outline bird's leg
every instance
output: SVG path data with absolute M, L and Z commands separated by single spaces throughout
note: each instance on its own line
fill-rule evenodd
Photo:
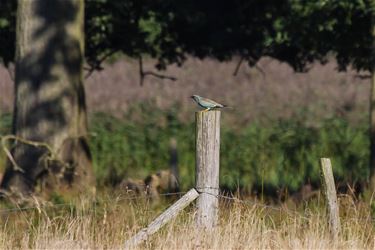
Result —
M 206 112 L 210 110 L 210 108 L 207 108 L 207 109 L 200 111 L 202 112 Z

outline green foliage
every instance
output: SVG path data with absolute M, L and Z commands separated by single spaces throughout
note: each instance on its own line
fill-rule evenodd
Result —
M 85 3 L 85 10 L 86 42 L 85 40 L 86 51 L 85 56 L 88 64 L 94 68 L 99 69 L 102 62 L 112 54 L 120 52 L 131 57 L 138 57 L 143 53 L 151 55 L 155 55 L 155 46 L 149 42 L 153 42 L 153 30 L 157 27 L 152 20 L 152 16 L 147 1 L 138 0 L 126 1 L 96 0 L 87 0 Z
M 358 70 L 370 70 L 375 61 L 372 50 L 372 20 L 375 10 L 373 0 L 319 0 L 315 1 L 285 0 L 276 1 L 264 0 L 238 0 L 234 1 L 212 0 L 205 1 L 143 0 L 117 1 L 105 0 L 85 0 L 86 62 L 95 69 L 99 69 L 102 62 L 115 53 L 120 52 L 128 56 L 136 58 L 144 54 L 158 59 L 157 67 L 161 69 L 172 63 L 182 64 L 188 54 L 199 58 L 212 57 L 223 61 L 232 59 L 233 56 L 240 56 L 253 66 L 262 56 L 269 56 L 290 64 L 296 71 L 304 71 L 310 63 L 317 60 L 325 64 L 328 56 L 335 56 L 341 71 L 351 65 Z M 7 0 L 0 3 L 0 56 L 6 64 L 13 59 L 15 45 L 15 23 L 16 1 Z
M 94 159 L 94 166 L 99 180 L 104 180 L 111 177 L 114 172 L 120 175 L 143 177 L 162 168 L 168 168 L 169 154 L 169 142 L 170 138 L 174 137 L 179 141 L 180 161 L 180 165 L 188 167 L 181 170 L 181 176 L 189 175 L 194 168 L 194 135 L 194 128 L 190 125 L 183 124 L 177 120 L 177 108 L 174 110 L 164 111 L 155 109 L 150 105 L 145 105 L 141 104 L 130 109 L 128 113 L 121 120 L 110 117 L 104 114 L 97 114 L 91 121 L 91 130 L 93 134 L 91 141 L 91 148 Z M 187 177 L 185 183 L 189 183 L 191 177 Z
M 333 162 L 335 179 L 339 182 L 359 182 L 366 181 L 368 176 L 368 153 L 369 144 L 367 136 L 367 127 L 364 123 L 354 126 L 339 118 L 327 119 L 313 127 L 305 125 L 301 117 L 290 120 L 280 120 L 271 122 L 267 125 L 254 122 L 237 131 L 233 131 L 230 127 L 223 125 L 221 135 L 221 158 L 220 181 L 221 185 L 233 189 L 240 187 L 248 190 L 254 187 L 260 187 L 263 181 L 265 188 L 277 189 L 285 187 L 292 191 L 298 189 L 303 184 L 307 182 L 320 184 L 319 159 L 323 157 L 330 157 Z M 94 115 L 90 120 L 91 137 L 90 142 L 97 179 L 100 185 L 106 184 L 116 178 L 136 177 L 141 178 L 160 169 L 169 168 L 169 143 L 171 138 L 176 138 L 178 143 L 179 165 L 182 185 L 185 189 L 194 185 L 195 159 L 195 128 L 192 115 L 190 123 L 184 123 L 178 117 L 178 104 L 174 109 L 166 110 L 155 109 L 153 104 L 142 104 L 134 106 L 120 119 L 102 113 Z M 0 136 L 9 133 L 11 124 L 11 114 L 1 116 L 0 123 Z
M 303 123 L 303 119 L 299 117 L 291 120 L 280 120 L 271 122 L 267 125 L 254 122 L 237 131 L 233 131 L 230 127 L 223 125 L 221 135 L 221 158 L 220 181 L 221 185 L 233 189 L 239 187 L 249 190 L 254 187 L 260 187 L 263 182 L 265 188 L 274 189 L 287 188 L 292 191 L 299 189 L 305 182 L 320 184 L 319 159 L 323 157 L 330 157 L 333 162 L 335 179 L 340 183 L 350 183 L 366 181 L 369 173 L 368 166 L 369 142 L 367 136 L 367 127 L 364 123 L 354 126 L 342 119 L 336 118 L 327 119 L 314 126 L 308 126 Z M 94 115 L 90 120 L 91 137 L 90 142 L 97 179 L 100 185 L 107 184 L 115 178 L 137 177 L 142 178 L 155 171 L 169 167 L 169 143 L 171 138 L 176 138 L 178 143 L 179 165 L 182 185 L 185 189 L 194 185 L 195 159 L 195 128 L 192 115 L 190 123 L 184 123 L 178 117 L 178 104 L 174 109 L 168 110 L 155 109 L 153 104 L 142 104 L 134 106 L 120 119 L 102 113 Z M 11 115 L 3 115 L 0 120 L 0 136 L 10 132 L 11 120 Z
M 162 66 L 173 62 L 181 63 L 186 53 L 200 58 L 212 57 L 222 60 L 229 60 L 236 55 L 240 56 L 251 65 L 255 64 L 261 56 L 269 56 L 289 64 L 297 71 L 304 71 L 310 63 L 317 60 L 325 64 L 328 56 L 335 56 L 341 70 L 345 70 L 347 66 L 352 65 L 358 70 L 370 70 L 374 62 L 372 48 L 371 19 L 375 11 L 373 1 L 369 0 L 323 0 L 315 1 L 283 0 L 279 1 L 239 0 L 233 2 L 208 0 L 208 1 L 185 1 L 161 0 L 152 7 L 157 21 L 162 26 L 157 41 L 158 46 L 162 49 L 159 59 Z
M 4 1 L 0 1 L 0 61 L 6 65 L 10 62 L 14 60 L 15 44 L 15 31 L 16 27 L 15 26 L 16 20 L 15 16 L 16 12 L 16 1 L 12 0 L 6 0 Z
M 10 131 L 12 120 L 12 116 L 10 114 L 6 113 L 7 114 L 1 114 L 0 112 L 0 136 L 5 135 L 10 133 Z
M 372 40 L 373 42 L 372 29 L 372 18 L 375 12 L 374 6 L 372 0 L 330 0 L 308 1 L 290 0 L 290 14 L 292 18 L 286 16 L 284 29 L 288 34 L 288 41 L 276 48 L 279 51 L 284 49 L 284 53 L 297 53 L 291 65 L 298 70 L 302 70 L 306 67 L 303 62 L 310 62 L 314 60 L 326 61 L 327 55 L 331 55 L 335 56 L 340 70 L 345 70 L 347 66 L 351 65 L 358 70 L 371 70 L 372 66 L 374 62 Z M 283 55 L 288 59 L 288 54 Z
M 221 136 L 221 185 L 233 189 L 239 187 L 247 189 L 258 187 L 263 183 L 266 188 L 272 189 L 287 188 L 293 191 L 298 189 L 306 182 L 320 184 L 319 159 L 323 157 L 330 157 L 333 162 L 335 179 L 340 183 L 364 181 L 368 178 L 368 148 L 367 129 L 365 125 L 354 126 L 339 118 L 332 118 L 324 121 L 315 127 L 307 126 L 300 119 L 274 121 L 266 126 L 255 122 L 248 125 L 239 131 L 234 131 L 223 125 Z M 193 122 L 189 123 L 184 123 L 179 120 L 177 114 L 178 107 L 174 110 L 157 110 L 151 105 L 142 104 L 134 107 L 121 119 L 117 119 L 104 114 L 95 115 L 91 121 L 91 130 L 94 135 L 91 140 L 91 148 L 93 153 L 95 169 L 99 182 L 103 184 L 109 180 L 114 172 L 123 177 L 144 177 L 151 172 L 168 167 L 169 157 L 169 139 L 175 137 L 178 142 L 179 163 L 182 187 L 187 188 L 194 185 L 195 153 L 195 130 Z
M 9 114 L 1 114 L 0 112 L 0 137 L 4 135 L 9 134 L 11 131 L 11 122 L 12 116 Z M 2 173 L 5 168 L 6 155 L 5 154 L 1 148 L 1 144 L 0 147 L 0 170 Z

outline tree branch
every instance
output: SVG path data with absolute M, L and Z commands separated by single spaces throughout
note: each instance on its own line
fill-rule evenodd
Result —
M 233 73 L 233 76 L 236 76 L 238 73 L 240 67 L 244 59 L 244 57 L 241 57 L 238 63 L 237 64 L 235 69 Z
M 101 65 L 106 59 L 118 51 L 114 50 L 111 50 L 99 59 L 92 65 L 89 66 L 91 67 L 84 67 L 84 69 L 88 71 L 86 75 L 85 74 L 85 79 L 88 79 L 92 74 L 95 70 L 101 70 L 104 68 Z
M 266 75 L 264 71 L 261 67 L 256 64 L 253 66 L 262 74 L 263 78 L 266 78 Z
M 14 83 L 15 79 L 14 74 L 15 73 L 13 68 L 13 70 L 10 69 L 10 63 L 7 68 L 6 66 L 6 68 L 7 70 L 10 78 Z
M 235 68 L 234 73 L 233 71 L 233 76 L 237 76 L 239 70 L 245 58 L 243 57 L 241 57 Z M 262 75 L 264 79 L 266 77 L 266 75 L 263 69 L 255 63 L 254 65 L 255 69 L 257 69 Z
M 139 66 L 140 82 L 140 86 L 143 86 L 144 80 L 147 75 L 153 76 L 157 78 L 170 80 L 172 81 L 176 81 L 177 79 L 177 78 L 173 76 L 169 76 L 161 74 L 156 73 L 151 71 L 144 71 L 143 66 L 143 61 L 142 56 L 139 56 Z
M 57 156 L 56 154 L 48 144 L 43 142 L 39 142 L 28 140 L 12 135 L 4 135 L 6 136 L 1 136 L 0 135 L 2 148 L 6 154 L 13 166 L 15 171 L 19 171 L 23 173 L 24 173 L 24 171 L 16 162 L 6 145 L 6 141 L 11 140 L 19 141 L 25 144 L 27 144 L 36 147 L 45 147 L 49 152 L 50 156 L 47 157 L 46 160 L 57 160 Z M 63 165 L 67 164 L 63 162 L 59 160 Z
M 19 171 L 23 173 L 24 173 L 24 170 L 17 164 L 12 155 L 6 146 L 6 140 L 11 138 L 7 138 L 7 136 L 3 136 L 5 137 L 2 137 L 1 144 L 2 142 L 2 148 L 10 161 L 12 163 L 13 167 L 13 168 L 15 171 Z

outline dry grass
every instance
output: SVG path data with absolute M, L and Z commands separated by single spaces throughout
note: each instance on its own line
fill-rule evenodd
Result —
M 362 202 L 355 202 L 350 196 L 342 196 L 340 200 L 342 224 L 342 233 L 338 242 L 331 241 L 324 210 L 318 200 L 312 201 L 309 206 L 301 205 L 299 209 L 292 210 L 281 207 L 274 209 L 260 205 L 248 205 L 237 203 L 228 203 L 222 202 L 219 226 L 212 233 L 205 233 L 196 229 L 194 225 L 194 210 L 192 206 L 186 210 L 159 232 L 152 236 L 149 241 L 138 247 L 142 249 L 330 249 L 334 248 L 347 249 L 374 249 L 375 224 L 371 218 L 368 205 Z M 26 248 L 51 249 L 69 249 L 94 248 L 103 249 L 121 247 L 125 241 L 138 230 L 146 225 L 159 213 L 164 209 L 165 205 L 152 206 L 143 202 L 136 202 L 122 201 L 114 198 L 109 202 L 98 202 L 89 206 L 85 204 L 73 209 L 53 207 L 32 211 L 15 212 L 1 215 L 0 238 L 0 249 Z
M 258 63 L 264 71 L 265 77 L 257 69 L 250 69 L 243 64 L 237 77 L 231 76 L 237 62 L 221 63 L 211 60 L 202 61 L 190 59 L 182 68 L 172 67 L 166 72 L 178 78 L 177 83 L 148 77 L 143 88 L 139 86 L 138 68 L 136 62 L 122 60 L 108 67 L 104 71 L 94 73 L 86 82 L 88 104 L 90 112 L 105 111 L 121 117 L 131 104 L 153 100 L 161 108 L 169 108 L 176 103 L 180 104 L 181 117 L 187 119 L 195 107 L 188 98 L 192 93 L 207 96 L 236 107 L 234 111 L 226 114 L 224 119 L 237 125 L 271 117 L 281 117 L 288 118 L 305 109 L 313 120 L 319 119 L 334 115 L 345 115 L 346 118 L 356 120 L 367 111 L 368 103 L 369 81 L 355 78 L 355 72 L 337 73 L 333 62 L 325 66 L 314 65 L 308 74 L 296 74 L 287 66 L 265 57 Z M 373 249 L 375 240 L 375 223 L 368 204 L 343 195 L 340 200 L 342 224 L 342 233 L 338 242 L 334 243 L 330 239 L 325 212 L 319 200 L 313 201 L 308 205 L 299 205 L 297 210 L 290 210 L 281 208 L 276 210 L 261 206 L 238 204 L 222 204 L 219 226 L 212 233 L 204 233 L 195 229 L 193 219 L 194 211 L 191 207 L 140 247 L 144 249 L 323 249 L 339 248 L 352 249 Z M 0 207 L 0 249 L 29 248 L 45 249 L 118 248 L 135 232 L 149 223 L 159 213 L 164 209 L 165 205 L 153 206 L 143 202 L 131 202 L 110 196 L 97 202 L 80 204 L 75 206 L 60 206 L 10 212 L 5 212 Z M 12 88 L 12 81 L 4 68 L 0 68 L 0 110 L 10 111 L 13 99 Z M 148 70 L 152 67 L 152 62 L 148 61 L 145 66 Z

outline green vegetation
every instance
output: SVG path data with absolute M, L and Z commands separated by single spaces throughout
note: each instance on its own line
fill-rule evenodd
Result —
M 352 183 L 366 180 L 368 173 L 368 140 L 366 136 L 366 127 L 362 124 L 357 126 L 351 125 L 339 118 L 332 118 L 324 121 L 317 127 L 309 127 L 298 120 L 284 120 L 276 121 L 268 126 L 255 122 L 248 125 L 239 131 L 233 131 L 224 125 L 222 131 L 221 156 L 221 185 L 233 188 L 239 187 L 247 188 L 264 183 L 265 187 L 276 188 L 286 187 L 291 190 L 296 190 L 304 183 L 308 181 L 315 183 L 319 183 L 319 157 L 329 157 L 333 158 L 335 176 L 339 181 Z M 92 119 L 91 130 L 94 134 L 91 144 L 97 176 L 99 181 L 107 179 L 112 170 L 129 175 L 133 175 L 168 167 L 168 145 L 171 137 L 177 138 L 182 185 L 186 188 L 194 184 L 194 140 L 195 136 L 193 122 L 185 124 L 179 121 L 174 110 L 167 111 L 153 110 L 151 106 L 141 105 L 131 110 L 124 120 L 102 115 L 97 115 Z M 135 114 L 139 115 L 138 120 L 131 117 Z
M 194 175 L 190 175 L 194 169 L 194 149 L 195 147 L 194 142 L 195 134 L 193 124 L 185 124 L 179 121 L 177 117 L 177 112 L 178 108 L 166 111 L 153 108 L 152 105 L 136 105 L 125 114 L 123 119 L 119 119 L 103 114 L 97 114 L 90 119 L 90 128 L 92 135 L 90 147 L 92 151 L 95 171 L 99 183 L 104 182 L 113 176 L 114 173 L 121 176 L 138 177 L 144 177 L 152 171 L 168 168 L 169 156 L 169 142 L 170 138 L 175 137 L 178 142 L 179 161 L 182 180 L 181 181 L 185 187 L 191 186 L 194 180 Z
M 291 191 L 299 189 L 306 181 L 317 185 L 320 181 L 319 166 L 319 157 L 332 157 L 335 177 L 339 183 L 352 183 L 366 181 L 368 177 L 368 144 L 367 129 L 365 121 L 355 125 L 351 124 L 340 118 L 333 118 L 327 119 L 313 126 L 305 124 L 304 119 L 300 117 L 289 120 L 276 120 L 267 124 L 253 122 L 236 131 L 223 124 L 221 136 L 221 185 L 233 189 L 240 187 L 247 190 L 264 185 L 264 188 L 272 190 L 286 188 Z M 187 123 L 180 121 L 177 115 L 178 108 L 166 110 L 155 109 L 152 104 L 134 105 L 121 119 L 101 113 L 93 115 L 90 120 L 91 139 L 91 147 L 98 184 L 103 185 L 121 180 L 118 178 L 135 177 L 142 178 L 152 172 L 169 167 L 169 141 L 173 136 L 178 142 L 179 163 L 182 187 L 186 189 L 194 185 L 195 145 L 194 116 L 190 117 L 191 122 Z M 10 116 L 6 115 L 1 120 L 1 134 L 5 133 L 4 127 L 10 128 Z
M 11 131 L 11 122 L 12 116 L 9 114 L 1 114 L 0 112 L 0 136 L 7 134 Z M 3 149 L 1 149 L 0 152 L 0 178 L 2 178 L 2 173 L 4 172 L 5 168 L 5 153 Z
M 225 1 L 165 1 L 145 1 L 131 0 L 124 2 L 105 0 L 87 0 L 85 3 L 86 61 L 93 69 L 99 69 L 104 60 L 113 54 L 119 52 L 135 59 L 144 54 L 159 60 L 156 67 L 163 68 L 173 63 L 182 64 L 188 54 L 198 58 L 213 57 L 221 61 L 231 60 L 233 56 L 240 56 L 252 66 L 262 57 L 269 56 L 290 64 L 295 70 L 302 71 L 307 70 L 310 63 L 316 60 L 325 63 L 329 57 L 335 56 L 340 70 L 344 70 L 351 66 L 358 70 L 370 71 L 373 64 L 372 56 L 372 46 L 371 21 L 374 15 L 373 0 L 327 0 L 305 1 L 294 0 L 284 1 L 238 1 L 234 3 Z M 0 40 L 2 45 L 0 49 L 0 59 L 6 64 L 13 61 L 15 49 L 15 25 L 17 1 L 1 1 L 0 6 Z
M 263 182 L 265 187 L 277 189 L 286 187 L 290 190 L 296 190 L 305 182 L 319 183 L 319 157 L 331 157 L 333 160 L 335 176 L 339 182 L 350 183 L 366 180 L 368 175 L 368 148 L 367 129 L 364 122 L 358 125 L 352 125 L 339 118 L 330 118 L 313 127 L 308 126 L 298 119 L 274 121 L 266 126 L 262 124 L 255 122 L 249 124 L 239 131 L 234 131 L 223 123 L 221 150 L 221 184 L 232 189 L 239 187 L 249 189 L 253 186 L 259 186 Z M 117 119 L 104 114 L 97 114 L 91 120 L 91 131 L 93 135 L 91 142 L 91 148 L 93 153 L 95 169 L 99 183 L 108 180 L 113 172 L 126 176 L 136 176 L 141 177 L 152 171 L 168 167 L 169 155 L 169 139 L 175 137 L 178 142 L 179 163 L 181 174 L 181 182 L 184 188 L 192 186 L 194 182 L 195 146 L 195 135 L 192 115 L 190 123 L 182 123 L 177 117 L 177 109 L 171 110 L 154 110 L 151 105 L 140 105 L 133 108 L 121 119 Z

